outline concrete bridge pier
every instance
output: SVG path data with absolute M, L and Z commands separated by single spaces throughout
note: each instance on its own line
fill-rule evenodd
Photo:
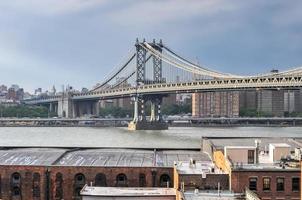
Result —
M 59 117 L 68 118 L 73 118 L 73 102 L 71 98 L 71 95 L 67 94 L 65 94 L 62 96 L 63 97 L 59 99 L 58 104 L 58 112 L 57 112 Z

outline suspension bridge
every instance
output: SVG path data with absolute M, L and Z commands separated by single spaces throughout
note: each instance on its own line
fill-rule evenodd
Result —
M 127 56 L 122 64 L 113 69 L 111 73 L 99 84 L 88 92 L 82 93 L 75 93 L 67 91 L 60 95 L 34 98 L 24 101 L 26 104 L 37 105 L 48 105 L 51 111 L 56 111 L 59 116 L 71 118 L 78 117 L 83 113 L 98 114 L 100 100 L 133 97 L 134 115 L 133 121 L 129 125 L 129 129 L 167 129 L 167 124 L 162 120 L 161 113 L 161 106 L 163 98 L 170 94 L 177 93 L 192 93 L 205 91 L 228 90 L 267 89 L 296 89 L 302 87 L 302 67 L 295 68 L 281 72 L 277 71 L 269 73 L 250 76 L 244 76 L 220 72 L 211 69 L 192 62 L 180 56 L 164 44 L 161 40 L 157 43 L 154 39 L 153 42 L 140 41 L 137 39 L 135 44 Z M 145 112 L 147 104 L 151 106 L 151 118 L 147 120 Z

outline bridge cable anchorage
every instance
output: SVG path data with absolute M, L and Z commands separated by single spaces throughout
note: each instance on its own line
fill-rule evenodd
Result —
M 167 63 L 172 65 L 183 70 L 196 74 L 203 75 L 216 78 L 236 78 L 229 75 L 228 75 L 217 73 L 200 68 L 196 66 L 190 66 L 184 63 L 179 64 L 179 63 L 173 60 L 162 53 L 159 52 L 155 50 L 152 46 L 145 42 L 141 46 L 154 56 L 155 56 L 160 58 Z
M 115 67 L 110 74 L 106 76 L 108 77 L 104 79 L 106 80 L 99 85 L 91 90 L 92 91 L 93 91 L 97 90 L 101 88 L 107 84 L 112 80 L 126 68 L 132 60 L 136 57 L 136 53 L 133 53 L 133 47 L 130 51 L 131 55 L 130 53 L 130 58 L 128 57 L 130 59 L 127 59 L 126 63 L 122 65 L 122 66 L 118 68 L 119 67 Z M 116 72 L 115 71 L 114 73 L 115 69 L 119 69 Z

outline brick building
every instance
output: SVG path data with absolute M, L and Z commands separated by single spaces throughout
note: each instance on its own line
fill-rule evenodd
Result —
M 300 161 L 293 159 L 297 156 L 291 154 L 294 150 L 301 147 L 301 144 L 295 142 L 290 138 L 236 138 L 229 140 L 222 138 L 210 139 L 208 138 L 203 140 L 203 149 L 212 155 L 214 161 L 217 167 L 229 174 L 230 191 L 237 193 L 242 193 L 247 190 L 254 192 L 260 199 L 300 199 L 301 192 L 300 191 L 301 184 L 300 183 L 301 172 L 300 167 Z
M 197 151 L 157 151 L 143 150 L 109 149 L 77 150 L 28 148 L 29 149 L 16 149 L 0 150 L 0 199 L 7 200 L 18 200 L 25 199 L 38 200 L 51 199 L 58 200 L 62 199 L 67 200 L 81 199 L 80 192 L 85 184 L 97 186 L 116 187 L 168 187 L 173 187 L 173 173 L 174 161 L 187 160 L 191 158 L 195 160 L 209 160 L 208 155 Z
M 197 117 L 238 117 L 239 115 L 239 92 L 237 91 L 219 91 L 215 92 L 206 92 L 196 93 L 192 94 L 192 116 Z

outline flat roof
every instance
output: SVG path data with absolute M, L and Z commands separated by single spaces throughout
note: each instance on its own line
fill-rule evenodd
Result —
M 241 197 L 243 196 L 243 194 L 235 193 L 233 193 L 229 191 L 220 191 L 219 194 L 217 190 L 208 190 L 206 191 L 198 191 L 198 193 L 194 193 L 194 191 L 190 191 L 186 192 L 183 194 L 186 200 L 229 200 L 238 199 L 238 197 Z M 243 198 L 239 198 L 241 199 Z
M 225 146 L 225 149 L 256 149 L 256 147 L 254 146 Z
M 147 197 L 154 196 L 152 197 L 161 196 L 176 196 L 176 190 L 173 188 L 151 188 L 143 187 L 145 188 L 139 187 L 96 187 L 88 186 L 86 185 L 81 191 L 81 195 L 84 196 L 94 196 L 115 197 Z
M 35 148 L 21 148 L 23 149 L 18 149 L 0 150 L 0 165 L 28 165 L 43 166 L 47 166 L 51 165 L 62 155 L 67 151 L 63 149 Z
M 262 137 L 248 138 L 227 138 L 223 137 L 219 138 L 214 138 L 208 137 L 207 139 L 212 143 L 213 147 L 219 150 L 223 150 L 225 146 L 255 146 L 255 140 L 256 140 L 260 141 L 259 145 L 259 149 L 262 150 L 269 150 L 269 144 L 272 143 L 285 143 L 289 145 L 292 151 L 296 148 L 300 147 L 301 149 L 302 145 L 302 139 L 293 138 L 289 137 L 288 138 L 272 137 L 266 137 L 260 138 Z
M 289 147 L 291 146 L 286 143 L 270 143 L 271 146 L 278 147 Z
M 178 162 L 176 166 L 176 168 L 179 174 L 186 175 L 190 175 L 215 174 L 221 174 L 222 172 L 216 168 L 214 163 L 210 161 L 196 161 L 196 163 L 194 164 L 190 164 L 190 162 Z
M 70 152 L 66 153 L 55 165 L 64 166 L 95 166 L 128 167 L 174 167 L 174 161 L 187 161 L 191 158 L 200 161 L 209 161 L 210 157 L 205 153 L 198 151 L 189 151 L 191 150 L 183 151 L 162 151 L 140 150 L 114 149 L 95 149 L 91 150 L 82 150 Z

